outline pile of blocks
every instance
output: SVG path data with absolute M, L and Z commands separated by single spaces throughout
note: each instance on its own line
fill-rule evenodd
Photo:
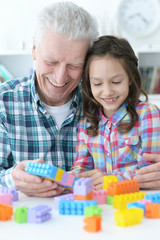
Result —
M 79 215 L 84 216 L 84 229 L 89 232 L 96 232 L 101 230 L 102 214 L 102 210 L 98 205 L 105 204 L 112 205 L 115 210 L 114 213 L 114 218 L 117 226 L 125 227 L 141 223 L 143 217 L 150 218 L 160 218 L 160 193 L 148 194 L 139 191 L 139 186 L 136 180 L 128 180 L 121 182 L 119 182 L 117 177 L 113 175 L 109 176 L 104 176 L 103 189 L 98 191 L 94 190 L 93 183 L 91 178 L 78 178 L 74 175 L 52 165 L 38 163 L 28 162 L 28 165 L 25 170 L 27 173 L 32 174 L 54 181 L 73 191 L 70 193 L 54 197 L 54 206 L 56 210 L 59 210 L 59 214 L 64 215 Z M 0 190 L 0 220 L 3 221 L 11 220 L 13 213 L 14 215 L 14 220 L 19 223 L 29 222 L 32 223 L 41 223 L 51 219 L 51 207 L 46 205 L 39 205 L 32 208 L 25 207 L 15 208 L 14 214 L 12 205 L 14 201 L 18 201 L 18 193 L 15 189 L 11 189 L 2 187 Z
M 46 205 L 40 205 L 32 208 L 22 207 L 16 207 L 14 212 L 13 205 L 12 207 L 13 203 L 14 202 L 19 200 L 19 196 L 17 190 L 12 188 L 2 187 L 0 189 L 0 221 L 7 221 L 12 219 L 13 213 L 14 215 L 14 220 L 19 223 L 24 223 L 28 222 L 33 223 L 41 223 L 50 219 L 51 217 L 51 212 L 52 208 Z

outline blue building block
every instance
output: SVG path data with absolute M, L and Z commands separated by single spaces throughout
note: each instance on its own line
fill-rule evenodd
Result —
M 27 173 L 32 174 L 43 177 L 51 179 L 53 179 L 57 176 L 56 175 L 58 168 L 54 166 L 48 164 L 36 163 L 32 162 L 28 162 L 26 167 L 25 170 Z
M 145 214 L 145 204 L 144 203 L 136 202 L 130 202 L 132 203 L 128 203 L 127 206 L 128 209 L 133 208 L 139 208 L 143 209 L 143 210 Z
M 78 201 L 72 200 L 60 200 L 59 205 L 59 213 L 63 215 L 84 215 L 84 211 L 85 207 L 92 206 L 93 206 L 97 205 L 97 201 L 93 200 L 80 201 L 76 200 Z
M 160 193 L 156 193 L 152 194 L 149 194 L 145 195 L 145 199 L 150 200 L 154 203 L 160 203 Z
M 50 213 L 52 209 L 52 208 L 46 205 L 38 205 L 38 206 L 28 209 L 28 222 L 33 223 L 41 223 L 50 219 L 51 217 L 51 213 Z
M 60 200 L 73 200 L 74 198 L 74 197 L 73 193 L 71 193 L 67 194 L 61 195 L 54 197 L 54 206 L 57 211 L 59 208 L 59 204 Z

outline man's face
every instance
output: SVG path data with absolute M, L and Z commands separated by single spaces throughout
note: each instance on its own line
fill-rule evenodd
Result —
M 85 56 L 89 46 L 89 40 L 69 40 L 65 37 L 53 32 L 47 32 L 45 36 L 42 40 L 38 46 L 33 45 L 32 57 L 33 55 L 33 60 L 36 60 L 35 64 L 37 81 L 37 90 L 42 101 L 49 105 L 55 106 L 62 105 L 66 103 L 71 99 L 73 90 L 77 87 L 82 75 Z

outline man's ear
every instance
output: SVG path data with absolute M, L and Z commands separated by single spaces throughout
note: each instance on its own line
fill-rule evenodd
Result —
M 36 49 L 35 40 L 33 40 L 32 54 L 32 59 L 35 60 L 36 60 Z

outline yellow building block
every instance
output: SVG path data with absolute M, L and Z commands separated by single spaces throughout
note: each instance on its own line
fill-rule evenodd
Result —
M 140 224 L 143 217 L 144 217 L 144 213 L 143 209 L 137 208 L 132 208 L 130 209 L 125 209 L 114 212 L 114 218 L 116 222 L 117 225 L 123 227 L 132 226 L 130 225 Z
M 103 190 L 106 190 L 111 182 L 118 182 L 118 177 L 114 175 L 110 175 L 108 176 L 104 176 L 103 183 Z
M 59 168 L 58 169 L 58 170 L 54 180 L 60 182 L 62 178 L 64 172 L 65 171 Z
M 123 209 L 127 208 L 127 203 L 136 202 L 138 200 L 140 200 L 144 198 L 144 196 L 148 193 L 140 192 L 136 192 L 134 193 L 125 194 L 115 195 L 115 196 L 113 200 L 113 207 L 117 209 Z

